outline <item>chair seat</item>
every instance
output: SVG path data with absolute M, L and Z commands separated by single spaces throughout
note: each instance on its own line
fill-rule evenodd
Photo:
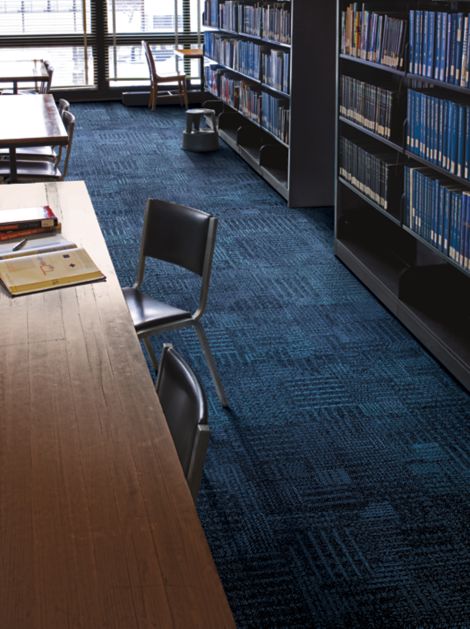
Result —
M 30 178 L 34 179 L 39 178 L 45 178 L 62 179 L 62 174 L 52 161 L 19 161 L 17 163 L 17 174 L 18 178 Z M 10 176 L 10 167 L 8 161 L 0 160 L 0 177 L 4 178 Z
M 127 304 L 137 333 L 149 330 L 156 325 L 163 325 L 168 323 L 172 323 L 191 318 L 190 313 L 154 299 L 146 295 L 137 289 L 130 287 L 125 287 L 123 293 Z
M 37 147 L 18 147 L 16 150 L 17 159 L 21 161 L 22 160 L 28 161 L 33 160 L 43 160 L 54 161 L 58 158 L 52 146 L 41 146 Z M 10 153 L 8 148 L 0 148 L 0 159 L 5 160 L 9 160 Z
M 157 83 L 164 82 L 171 82 L 180 80 L 185 79 L 185 75 L 183 74 L 178 74 L 174 75 L 158 75 Z

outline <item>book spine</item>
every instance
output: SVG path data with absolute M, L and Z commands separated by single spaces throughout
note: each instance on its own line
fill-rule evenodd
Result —
M 58 229 L 55 227 L 46 227 L 42 228 L 38 227 L 36 228 L 22 229 L 20 230 L 0 233 L 0 241 L 5 241 L 22 238 L 38 234 L 55 232 Z

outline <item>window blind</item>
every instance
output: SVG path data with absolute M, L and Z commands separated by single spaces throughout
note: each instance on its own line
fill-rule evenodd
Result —
M 54 68 L 52 87 L 86 87 L 93 86 L 95 82 L 94 51 L 96 43 L 93 35 L 94 5 L 90 0 L 0 0 L 0 61 L 40 58 L 48 59 Z

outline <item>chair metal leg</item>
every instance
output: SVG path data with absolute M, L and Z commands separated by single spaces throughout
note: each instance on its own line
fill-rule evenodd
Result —
M 143 337 L 142 340 L 148 353 L 155 371 L 158 372 L 158 361 L 154 352 L 153 349 L 151 342 L 150 337 Z
M 199 321 L 195 321 L 194 324 L 204 354 L 216 388 L 217 394 L 223 407 L 228 407 L 228 402 L 224 390 L 216 365 L 215 360 L 211 351 L 203 328 Z

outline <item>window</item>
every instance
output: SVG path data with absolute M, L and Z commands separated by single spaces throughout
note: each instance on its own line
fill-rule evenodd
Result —
M 0 0 L 0 61 L 8 60 L 42 58 L 50 61 L 54 67 L 52 89 L 96 90 L 103 96 L 112 88 L 126 88 L 148 82 L 148 72 L 141 50 L 141 39 L 146 39 L 151 43 L 159 69 L 163 73 L 175 73 L 174 47 L 200 43 L 201 1 L 195 0 Z M 188 65 L 185 70 L 194 69 Z M 198 69 L 194 66 L 195 75 Z
M 93 50 L 91 0 L 0 0 L 0 35 L 3 44 L 0 50 L 0 61 L 40 58 L 48 59 L 54 67 L 54 71 L 52 87 L 88 87 L 94 85 Z

